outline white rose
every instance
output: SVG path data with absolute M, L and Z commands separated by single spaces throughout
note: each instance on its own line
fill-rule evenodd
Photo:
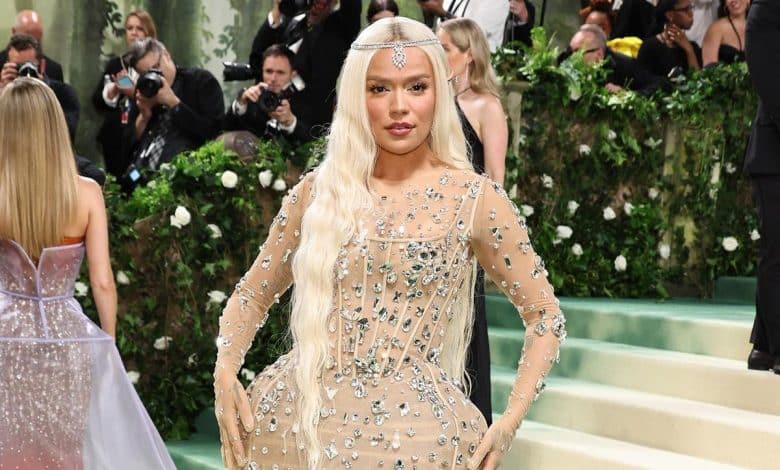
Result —
M 739 244 L 736 238 L 730 236 L 728 237 L 724 237 L 722 241 L 722 245 L 725 251 L 732 252 L 734 251 L 738 248 Z
M 626 258 L 622 255 L 620 255 L 615 258 L 614 262 L 614 266 L 616 271 L 621 272 L 625 271 L 627 268 L 627 262 Z
M 630 216 L 634 208 L 633 204 L 632 204 L 629 202 L 625 202 L 623 208 L 625 214 L 629 216 Z
M 266 169 L 258 174 L 258 179 L 260 183 L 260 185 L 264 188 L 266 188 L 270 186 L 273 179 L 273 174 L 271 170 Z
M 659 190 L 656 188 L 655 187 L 651 187 L 648 191 L 648 195 L 650 199 L 655 200 L 659 195 Z
M 586 144 L 581 144 L 579 147 L 579 154 L 582 155 L 589 155 L 591 152 L 591 148 Z
M 137 384 L 140 378 L 140 373 L 137 371 L 132 370 L 126 372 L 128 379 L 129 380 L 131 384 Z
M 227 297 L 225 293 L 223 291 L 217 290 L 213 290 L 208 293 L 209 301 L 209 303 L 220 304 L 225 301 Z
M 560 225 L 556 227 L 556 233 L 558 238 L 563 239 L 568 239 L 572 236 L 573 232 L 572 228 L 568 226 L 562 225 Z
M 567 204 L 567 208 L 570 215 L 574 215 L 577 210 L 579 206 L 579 205 L 576 201 L 572 200 L 569 200 Z
M 733 164 L 731 162 L 727 162 L 729 163 L 726 163 L 724 169 L 727 172 L 725 173 L 731 174 L 735 173 L 737 171 L 737 167 Z
M 197 364 L 197 354 L 195 353 L 193 353 L 188 356 L 187 364 L 190 366 L 193 366 Z
M 576 244 L 572 245 L 571 250 L 574 255 L 578 257 L 582 255 L 583 254 L 583 250 L 580 244 L 578 243 L 574 243 Z
M 74 284 L 75 296 L 79 297 L 83 297 L 87 295 L 89 289 L 87 285 L 80 281 L 78 281 Z
M 240 373 L 244 379 L 251 382 L 254 378 L 255 378 L 256 374 L 255 372 L 251 370 L 246 368 L 242 368 Z
M 121 271 L 117 271 L 116 276 L 116 282 L 121 285 L 128 285 L 130 284 L 130 280 L 128 276 L 125 272 L 120 270 Z
M 190 223 L 191 219 L 191 215 L 185 207 L 178 205 L 174 213 L 170 218 L 170 224 L 177 228 L 181 228 L 186 225 Z
M 607 139 L 611 141 L 616 139 L 617 135 L 615 131 L 611 129 L 609 129 L 607 135 Z
M 273 183 L 272 189 L 279 192 L 285 191 L 287 188 L 286 184 L 284 180 L 280 178 L 277 178 Z
M 153 346 L 156 350 L 164 350 L 168 349 L 169 346 L 172 341 L 172 337 L 168 336 L 163 336 L 158 338 L 154 341 Z
M 224 187 L 230 189 L 235 187 L 238 181 L 238 175 L 232 171 L 228 170 L 223 172 L 221 176 L 221 182 Z
M 514 184 L 510 189 L 508 196 L 512 199 L 516 199 L 517 197 L 518 189 L 516 184 Z
M 669 259 L 670 255 L 670 245 L 669 245 L 665 243 L 660 243 L 658 247 L 658 252 L 661 258 L 665 260 Z
M 534 209 L 532 206 L 528 205 L 521 205 L 520 207 L 522 214 L 526 217 L 528 217 L 534 214 Z
M 610 207 L 609 206 L 603 209 L 603 218 L 608 221 L 616 218 L 616 214 L 614 210 Z
M 560 238 L 556 238 L 552 241 L 553 245 L 557 245 L 563 242 L 562 241 Z
M 750 237 L 752 241 L 756 241 L 760 239 L 761 238 L 760 234 L 757 229 L 753 229 L 751 232 Z
M 553 178 L 543 173 L 542 177 L 542 184 L 544 188 L 551 189 L 553 186 Z
M 221 230 L 217 225 L 213 224 L 208 224 L 207 227 L 210 233 L 210 238 L 215 239 L 221 238 L 222 234 Z

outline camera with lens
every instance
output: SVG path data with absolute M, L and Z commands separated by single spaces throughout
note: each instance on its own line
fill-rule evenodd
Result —
M 137 81 L 136 88 L 143 97 L 150 98 L 156 96 L 156 95 L 162 87 L 162 71 L 158 69 L 152 68 L 142 75 Z
M 314 0 L 281 0 L 279 7 L 280 12 L 287 17 L 291 18 L 295 16 L 308 10 L 312 4 Z
M 269 114 L 282 104 L 283 99 L 289 100 L 298 90 L 295 85 L 291 83 L 290 85 L 278 93 L 274 92 L 267 88 L 263 88 L 257 102 L 258 107 L 265 113 Z
M 38 69 L 38 65 L 34 62 L 28 61 L 29 62 L 20 63 L 16 64 L 17 74 L 18 77 L 23 77 L 42 78 Z
M 259 74 L 250 65 L 245 63 L 223 62 L 224 69 L 223 70 L 223 75 L 224 81 L 236 81 L 259 80 L 260 78 Z
M 124 174 L 117 180 L 120 186 L 125 193 L 132 193 L 136 187 L 144 184 L 148 182 L 148 178 L 135 164 L 131 164 Z

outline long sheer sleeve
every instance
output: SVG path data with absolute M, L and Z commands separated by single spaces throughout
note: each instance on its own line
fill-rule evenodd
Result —
M 544 388 L 544 380 L 553 363 L 557 361 L 560 343 L 565 337 L 565 320 L 547 277 L 543 261 L 533 250 L 524 219 L 500 185 L 486 181 L 482 196 L 476 205 L 473 226 L 472 248 L 485 271 L 513 304 L 522 318 L 526 327 L 525 340 L 517 372 L 517 377 L 502 420 L 516 430 L 533 402 Z
M 215 370 L 215 377 L 225 372 L 233 376 L 237 375 L 256 333 L 266 323 L 269 309 L 292 284 L 292 259 L 299 243 L 301 220 L 311 192 L 312 176 L 309 175 L 296 185 L 284 199 L 280 210 L 273 220 L 265 243 L 261 246 L 258 256 L 251 267 L 237 284 L 219 320 L 219 335 L 217 341 L 218 352 Z

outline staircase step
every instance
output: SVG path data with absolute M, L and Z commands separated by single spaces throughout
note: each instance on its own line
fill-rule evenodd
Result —
M 561 362 L 553 367 L 553 375 L 665 395 L 780 416 L 780 377 L 766 371 L 748 371 L 745 361 L 698 355 L 569 337 L 562 346 Z M 491 363 L 499 367 L 516 368 L 524 338 L 522 331 L 491 327 L 489 331 Z
M 721 302 L 727 302 L 751 305 L 754 305 L 755 301 L 756 285 L 756 277 L 722 277 L 717 280 L 713 296 L 713 300 Z
M 618 343 L 740 360 L 745 361 L 750 350 L 749 338 L 755 310 L 753 306 L 723 304 L 690 300 L 675 300 L 660 302 L 648 300 L 561 298 L 561 306 L 567 318 L 567 330 L 570 337 L 579 337 Z M 513 329 L 522 329 L 522 322 L 513 306 L 502 296 L 486 295 L 488 325 Z
M 705 469 L 710 470 L 736 470 L 740 467 L 720 463 L 616 440 L 532 421 L 525 420 L 516 435 L 513 445 L 501 467 L 505 469 L 542 469 L 571 470 L 591 469 L 606 470 L 654 470 L 658 469 L 673 470 Z
M 552 376 L 548 381 L 548 389 L 530 410 L 529 419 L 578 431 L 720 462 L 760 469 L 776 468 L 780 457 L 780 416 L 763 414 L 704 403 Z M 499 412 L 505 403 L 515 378 L 515 371 L 510 369 L 493 368 L 493 400 Z

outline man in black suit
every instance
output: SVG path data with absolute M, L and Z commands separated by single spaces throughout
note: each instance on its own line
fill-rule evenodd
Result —
M 244 89 L 230 107 L 225 119 L 224 129 L 229 131 L 236 130 L 248 130 L 261 139 L 273 139 L 282 138 L 289 142 L 304 143 L 312 140 L 311 127 L 308 123 L 311 115 L 311 109 L 307 103 L 301 100 L 301 90 L 297 89 L 294 83 L 297 74 L 293 67 L 294 54 L 284 46 L 274 45 L 265 50 L 262 68 L 262 81 L 251 87 Z M 277 106 L 269 107 L 267 98 L 271 92 L 281 99 Z
M 744 170 L 752 179 L 753 195 L 757 209 L 761 239 L 760 254 L 757 273 L 756 316 L 751 337 L 753 348 L 748 359 L 748 368 L 762 370 L 773 369 L 776 374 L 780 374 L 780 87 L 777 82 L 780 77 L 780 3 L 776 0 L 754 0 L 749 11 L 746 29 L 746 58 L 754 86 L 759 98 L 759 105 L 745 157 Z
M 29 35 L 35 38 L 40 46 L 43 35 L 43 22 L 40 16 L 37 12 L 30 10 L 22 10 L 17 14 L 14 25 L 12 27 L 12 35 L 21 34 Z M 40 59 L 39 68 L 41 72 L 51 79 L 63 82 L 63 73 L 61 65 L 41 52 Z M 8 63 L 8 48 L 0 52 L 0 64 Z
M 605 87 L 611 92 L 617 92 L 627 88 L 644 95 L 652 94 L 664 83 L 662 79 L 648 72 L 634 59 L 623 54 L 612 51 L 606 44 L 606 35 L 600 27 L 590 24 L 586 24 L 581 26 L 577 33 L 571 39 L 568 52 L 572 53 L 581 50 L 583 51 L 583 59 L 586 63 L 595 64 L 601 64 L 608 72 L 605 82 Z
M 301 100 L 309 104 L 312 109 L 310 125 L 316 132 L 331 123 L 335 102 L 335 89 L 337 78 L 352 42 L 355 40 L 360 29 L 361 0 L 314 0 L 307 11 L 294 16 L 285 16 L 280 9 L 280 0 L 275 0 L 274 6 L 254 39 L 250 59 L 251 66 L 260 74 L 264 51 L 273 44 L 283 44 L 295 53 L 294 68 L 303 81 L 305 88 L 301 93 Z
M 532 45 L 531 34 L 535 21 L 535 5 L 529 0 L 510 0 L 509 5 L 510 10 L 505 23 L 503 42 L 504 45 L 513 41 L 518 41 L 530 47 Z

